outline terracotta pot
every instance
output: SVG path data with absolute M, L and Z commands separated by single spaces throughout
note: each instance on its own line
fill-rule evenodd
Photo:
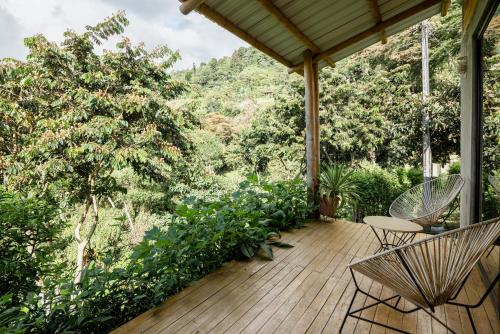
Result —
M 328 217 L 335 218 L 335 216 L 337 209 L 339 205 L 340 199 L 337 195 L 335 198 L 326 197 L 322 197 L 320 203 L 320 214 L 321 214 Z

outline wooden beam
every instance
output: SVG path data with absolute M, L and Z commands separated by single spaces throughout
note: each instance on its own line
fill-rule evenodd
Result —
M 258 0 L 259 3 L 274 17 L 295 37 L 305 45 L 305 47 L 315 53 L 320 53 L 321 51 L 319 47 L 309 38 L 292 22 L 286 16 L 271 0 Z M 335 63 L 329 58 L 325 58 L 324 60 L 329 66 L 335 67 Z M 298 72 L 298 71 L 292 69 L 291 73 Z
M 305 91 L 305 110 L 306 132 L 306 154 L 307 176 L 306 176 L 308 195 L 308 202 L 314 209 L 312 218 L 319 219 L 319 181 L 320 159 L 320 143 L 319 120 L 319 91 L 318 68 L 318 64 L 313 62 L 313 53 L 309 50 L 304 51 L 304 69 Z
M 335 68 L 336 65 L 334 61 L 327 57 L 328 58 L 323 59 L 330 67 Z
M 196 9 L 202 4 L 206 1 L 204 0 L 184 0 L 180 6 L 179 9 L 182 14 L 187 15 L 191 12 Z
M 442 0 L 441 7 L 441 16 L 446 16 L 448 12 L 451 2 L 451 0 Z
M 412 16 L 437 4 L 442 0 L 427 0 L 405 11 L 377 24 L 370 28 L 338 44 L 314 56 L 313 61 L 317 62 L 361 41 L 375 34 L 379 33 L 381 29 L 386 29 Z M 292 66 L 292 70 L 297 71 L 304 66 L 302 63 Z
M 197 9 L 198 12 L 206 17 L 223 28 L 227 30 L 243 40 L 257 49 L 261 51 L 288 67 L 292 67 L 292 63 L 282 56 L 246 32 L 241 29 L 233 23 L 211 8 L 205 4 L 201 4 Z
M 383 21 L 382 18 L 379 5 L 378 4 L 378 0 L 368 0 L 368 2 L 371 8 L 373 16 L 375 20 L 375 23 L 378 24 Z M 386 44 L 387 42 L 387 38 L 385 33 L 385 29 L 381 29 L 380 33 L 380 37 L 382 44 Z
M 406 19 L 439 3 L 441 0 L 428 0 L 421 3 L 386 20 L 381 22 L 359 34 L 319 54 L 314 57 L 313 61 L 317 62 L 317 61 L 354 44 L 377 33 L 378 33 L 382 30 L 392 26 Z
M 294 36 L 303 43 L 306 47 L 308 49 L 315 53 L 319 53 L 320 49 L 293 23 L 282 13 L 280 9 L 273 4 L 271 0 L 258 0 L 259 3 L 273 16 Z

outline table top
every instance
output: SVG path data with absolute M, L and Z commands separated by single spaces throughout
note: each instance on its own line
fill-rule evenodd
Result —
M 415 233 L 423 231 L 423 227 L 413 222 L 406 220 L 398 218 L 386 216 L 368 216 L 363 218 L 363 221 L 367 224 L 374 227 L 395 232 Z

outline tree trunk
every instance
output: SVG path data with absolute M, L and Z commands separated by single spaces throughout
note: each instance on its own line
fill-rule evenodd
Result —
M 85 253 L 89 243 L 94 233 L 99 220 L 98 213 L 98 202 L 97 198 L 95 194 L 95 176 L 91 175 L 89 178 L 90 188 L 90 197 L 87 201 L 85 207 L 84 212 L 75 230 L 75 237 L 77 241 L 78 245 L 77 254 L 77 265 L 74 282 L 76 284 L 81 283 L 82 273 L 86 265 L 85 260 Z M 86 218 L 90 206 L 92 206 L 93 219 L 88 232 L 83 238 L 81 235 L 81 228 Z
M 84 210 L 80 219 L 76 227 L 74 232 L 75 234 L 75 238 L 77 242 L 77 250 L 76 265 L 77 265 L 74 282 L 75 284 L 80 283 L 81 279 L 81 274 L 83 270 L 84 264 L 84 255 L 86 247 L 88 242 L 86 238 L 82 239 L 81 234 L 81 229 L 86 219 L 90 205 L 90 201 L 87 201 L 84 206 Z
M 135 230 L 133 219 L 132 219 L 129 208 L 126 202 L 124 200 L 123 209 L 125 214 L 127 218 L 131 232 L 134 232 Z
M 424 107 L 422 120 L 423 136 L 423 166 L 424 182 L 429 181 L 432 176 L 432 155 L 431 150 L 430 125 L 430 117 L 428 104 L 428 100 L 430 93 L 429 61 L 429 49 L 428 45 L 429 27 L 427 20 L 423 20 L 421 24 L 422 44 L 422 93 L 423 107 Z
M 111 197 L 108 196 L 107 199 L 110 204 L 112 207 L 112 208 L 116 208 L 115 204 L 114 203 L 114 202 Z

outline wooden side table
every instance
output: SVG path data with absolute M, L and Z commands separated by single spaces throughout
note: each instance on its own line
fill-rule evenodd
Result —
M 423 232 L 423 227 L 413 222 L 394 217 L 380 216 L 368 216 L 363 218 L 364 222 L 369 225 L 380 243 L 380 247 L 376 251 L 376 253 L 406 244 L 411 242 L 415 239 L 416 233 Z

